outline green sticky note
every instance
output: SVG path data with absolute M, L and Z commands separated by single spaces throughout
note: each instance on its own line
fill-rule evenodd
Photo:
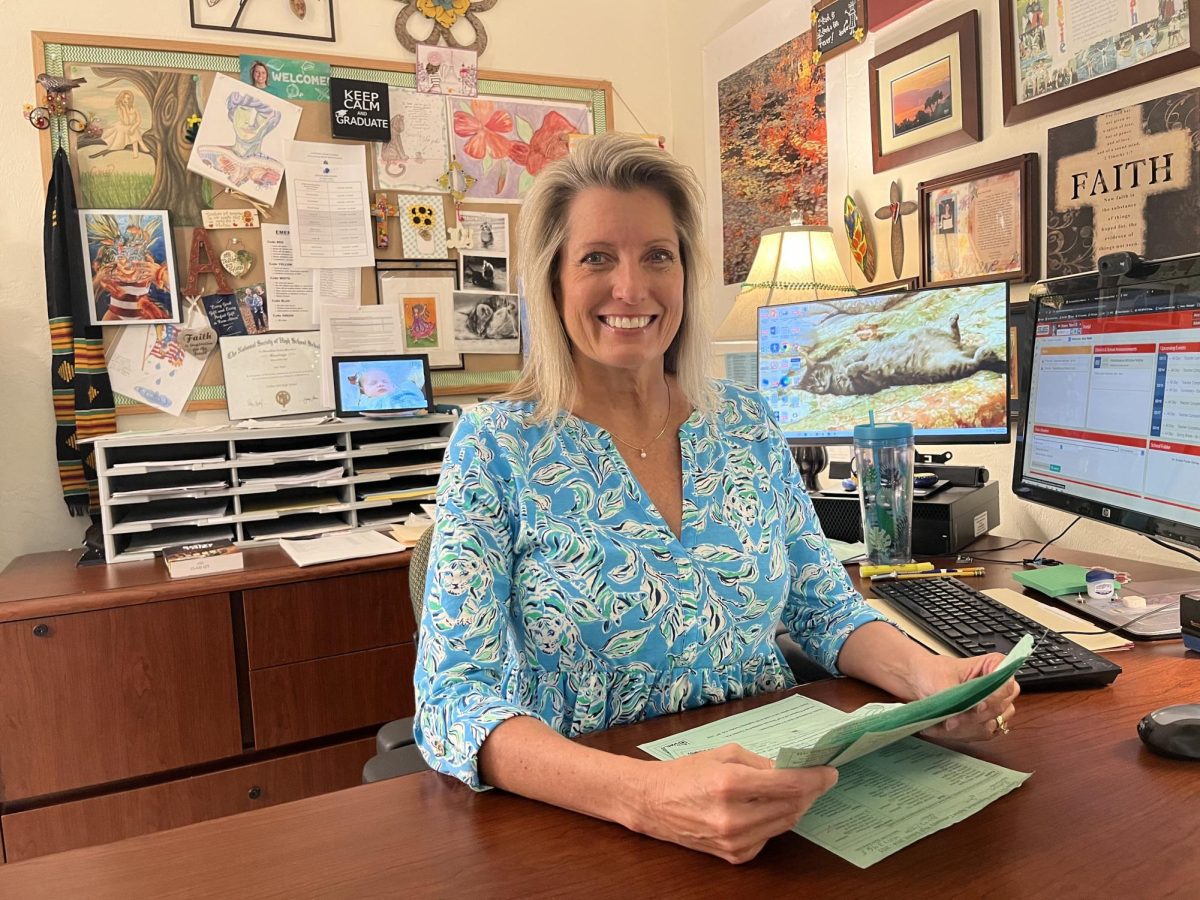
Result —
M 1063 564 L 1013 572 L 1013 577 L 1018 583 L 1052 597 L 1081 593 L 1086 591 L 1086 582 L 1085 577 L 1088 569 L 1082 566 L 1071 564 Z

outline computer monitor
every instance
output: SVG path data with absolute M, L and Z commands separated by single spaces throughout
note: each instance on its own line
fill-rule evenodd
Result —
M 758 388 L 789 441 L 794 445 L 851 444 L 854 426 L 867 422 L 872 410 L 876 421 L 912 423 L 918 443 L 1003 443 L 1009 440 L 1008 282 L 987 283 L 763 307 L 758 310 Z
M 1013 490 L 1018 497 L 1153 536 L 1200 546 L 1200 255 L 1137 266 L 1127 274 L 1105 279 L 1094 273 L 1045 281 L 1031 292 L 1031 341 L 1021 359 L 1023 401 L 1015 449 Z

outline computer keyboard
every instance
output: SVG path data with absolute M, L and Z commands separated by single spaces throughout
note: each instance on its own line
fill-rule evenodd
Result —
M 1111 683 L 1122 670 L 1119 666 L 1007 607 L 954 577 L 875 582 L 870 586 L 876 595 L 894 605 L 964 657 L 996 652 L 1007 653 L 1025 633 L 1032 634 L 1036 638 L 1035 650 L 1015 677 L 1024 691 L 1097 686 Z

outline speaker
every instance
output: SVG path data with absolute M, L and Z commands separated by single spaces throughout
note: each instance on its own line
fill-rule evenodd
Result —
M 931 472 L 955 486 L 975 487 L 984 485 L 989 481 L 990 472 L 984 467 L 943 464 L 917 464 L 914 469 L 919 472 Z M 828 468 L 830 478 L 840 480 L 851 476 L 851 463 L 847 461 L 830 461 Z

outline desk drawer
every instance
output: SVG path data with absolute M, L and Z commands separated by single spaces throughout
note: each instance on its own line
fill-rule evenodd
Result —
M 212 819 L 359 785 L 363 765 L 375 753 L 374 740 L 367 738 L 264 762 L 171 782 L 7 815 L 1 818 L 8 862 L 14 862 L 78 847 L 99 844 Z
M 412 640 L 415 627 L 408 591 L 406 566 L 392 569 L 249 590 L 243 593 L 248 659 L 252 670 L 393 645 Z
M 413 674 L 416 659 L 412 642 L 395 646 L 251 671 L 250 684 L 255 745 L 262 749 L 381 723 L 414 713 Z

